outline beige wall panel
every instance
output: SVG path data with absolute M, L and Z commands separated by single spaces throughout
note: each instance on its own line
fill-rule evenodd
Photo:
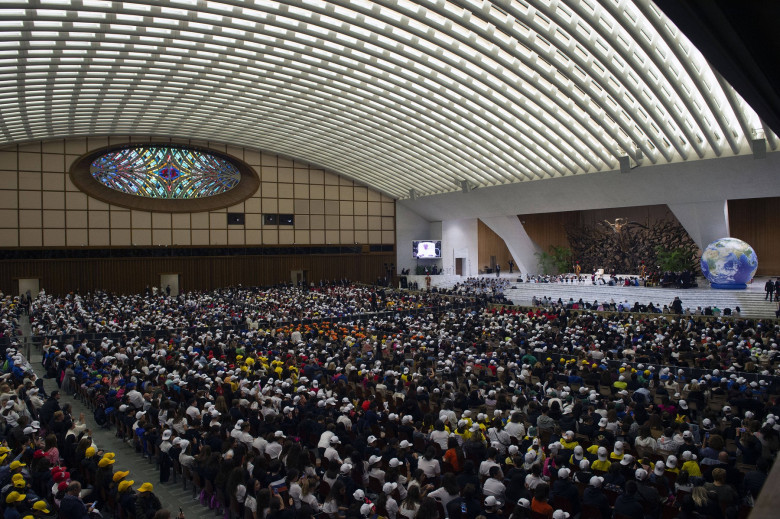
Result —
M 0 154 L 0 170 L 7 171 L 18 171 L 18 154 L 14 151 L 2 151 Z
M 357 229 L 364 230 L 368 229 L 368 218 L 365 216 L 360 215 L 362 216 L 355 216 L 354 219 L 354 228 Z
M 263 235 L 263 244 L 274 245 L 279 243 L 279 235 L 278 230 L 274 229 L 266 229 L 262 231 Z
M 41 191 L 40 190 L 36 191 L 19 191 L 19 205 L 20 209 L 40 209 L 42 206 L 42 202 Z
M 368 232 L 365 230 L 355 230 L 354 233 L 355 242 L 359 244 L 363 244 L 368 243 Z
M 19 152 L 18 165 L 19 170 L 24 171 L 41 171 L 41 153 L 31 153 Z
M 375 191 L 369 189 L 367 195 L 368 193 L 368 201 L 379 201 L 381 200 L 381 196 L 379 192 Z
M 340 242 L 340 232 L 337 230 L 327 230 L 325 231 L 326 237 L 326 243 L 329 244 L 339 244 Z
M 311 184 L 309 191 L 309 196 L 311 200 L 318 199 L 325 199 L 325 186 L 317 184 Z
M 310 236 L 308 230 L 295 230 L 294 242 L 298 245 L 306 245 L 310 244 Z
M 227 226 L 227 217 L 222 213 L 211 212 L 209 215 L 209 227 L 213 230 L 226 230 Z M 226 243 L 226 237 L 225 240 Z
M 244 204 L 245 206 L 245 213 L 261 213 L 261 198 L 253 198 L 248 199 Z
M 44 190 L 59 191 L 65 191 L 65 179 L 66 175 L 62 173 L 42 173 L 42 187 Z
M 341 201 L 339 205 L 339 213 L 342 215 L 350 215 L 354 214 L 354 207 L 353 202 L 349 201 Z
M 368 229 L 371 230 L 381 230 L 381 217 L 369 216 L 368 219 Z
M 382 229 L 386 231 L 389 230 L 394 230 L 394 218 L 392 217 L 384 217 L 383 215 L 382 220 Z
M 61 229 L 65 227 L 66 220 L 65 211 L 61 210 L 43 210 L 43 219 L 42 223 L 44 228 L 53 229 Z
M 87 229 L 66 229 L 66 243 L 68 247 L 82 247 L 88 245 L 88 233 Z
M 189 230 L 177 229 L 172 230 L 172 245 L 191 245 L 191 235 Z
M 325 243 L 325 234 L 324 230 L 311 230 L 310 233 L 310 243 L 319 245 Z
M 279 233 L 279 244 L 293 244 L 295 239 L 294 230 L 290 229 L 280 228 Z
M 325 216 L 317 214 L 318 215 L 310 215 L 310 220 L 309 225 L 311 229 L 324 229 L 325 225 Z
M 19 233 L 18 229 L 0 229 L 0 247 L 19 247 Z
M 227 212 L 233 212 L 242 213 L 246 212 L 245 210 L 245 206 L 244 202 L 240 203 L 227 208 Z
M 190 229 L 190 213 L 174 213 L 171 217 L 171 224 L 172 228 L 177 229 Z
M 375 202 L 368 202 L 367 206 L 368 210 L 368 215 L 374 216 L 378 216 L 381 215 L 381 203 Z
M 273 214 L 279 212 L 278 207 L 278 200 L 274 198 L 262 198 L 262 206 L 263 214 Z
M 270 183 L 263 183 L 261 186 L 263 198 L 278 198 L 278 183 L 268 182 Z
M 78 192 L 66 192 L 66 208 L 69 210 L 87 210 L 87 197 L 84 193 Z
M 172 244 L 172 231 L 169 229 L 152 229 L 152 244 L 156 246 L 168 246 Z
M 309 201 L 306 199 L 300 200 L 302 199 L 296 199 L 294 202 L 294 213 L 297 215 L 304 215 L 304 214 L 308 215 L 310 211 L 309 210 Z M 297 220 L 296 223 L 297 226 Z
M 19 235 L 20 243 L 18 244 L 22 247 L 39 247 L 43 245 L 42 231 L 36 229 L 31 231 L 21 232 Z
M 278 204 L 278 212 L 282 214 L 289 214 L 294 213 L 294 199 L 279 199 Z
M 249 229 L 245 231 L 245 239 L 247 245 L 262 245 L 262 230 L 249 230 Z
M 280 167 L 278 169 L 278 174 L 277 181 L 280 183 L 294 183 L 294 171 L 292 168 Z
M 279 156 L 277 158 L 277 163 L 280 168 L 293 168 L 294 166 L 294 161 L 288 158 Z
M 354 227 L 354 221 L 352 216 L 341 216 L 339 217 L 340 221 L 340 228 L 343 230 L 352 230 Z
M 88 211 L 88 224 L 91 229 L 101 229 L 110 227 L 110 215 L 109 211 Z
M 62 247 L 66 246 L 66 239 L 64 231 L 60 229 L 43 229 L 43 245 L 47 247 Z
M 88 210 L 109 210 L 110 205 L 106 203 L 91 197 L 88 197 Z
M 262 154 L 261 159 L 261 164 L 264 166 L 277 166 L 277 156 L 275 155 L 266 154 Z
M 244 245 L 245 243 L 244 228 L 237 228 L 235 229 L 228 229 L 228 245 Z
M 52 141 L 47 141 L 42 143 L 42 152 L 45 153 L 60 154 L 64 154 L 65 152 L 64 140 L 54 140 Z
M 327 201 L 326 199 L 325 204 L 325 214 L 330 215 L 338 215 L 339 213 L 339 202 L 337 201 Z
M 18 222 L 18 210 L 14 209 L 2 209 L 0 212 L 0 228 L 10 228 L 15 229 L 19 227 Z
M 65 171 L 64 162 L 64 155 L 60 154 L 42 154 L 42 171 L 49 172 L 61 172 Z
M 87 149 L 87 144 L 86 139 L 68 139 L 65 143 L 65 153 L 80 155 L 86 153 Z
M 384 230 L 382 232 L 382 239 L 381 243 L 384 244 L 393 244 L 395 241 L 395 235 L 394 231 L 390 231 Z
M 296 230 L 307 229 L 310 227 L 310 216 L 307 214 L 295 214 L 295 226 Z
M 381 205 L 381 212 L 382 216 L 385 216 L 394 217 L 395 212 L 394 209 L 394 203 L 390 202 L 392 203 L 383 202 Z
M 353 200 L 354 196 L 353 195 L 353 188 L 350 186 L 341 186 L 339 189 L 339 196 L 341 200 Z
M 253 150 L 246 149 L 244 152 L 244 161 L 248 164 L 252 166 L 259 166 L 261 163 L 261 156 L 260 152 Z
M 88 228 L 88 211 L 70 211 L 70 210 L 66 212 L 66 228 Z
M 139 228 L 147 229 L 151 228 L 151 213 L 148 212 L 132 210 L 131 213 L 131 220 L 133 229 Z
M 152 245 L 152 238 L 151 229 L 139 229 L 133 228 L 131 232 L 132 232 L 132 242 L 134 246 L 148 246 Z
M 155 229 L 170 229 L 172 226 L 172 217 L 171 213 L 152 213 L 152 227 Z
M 67 173 L 70 169 L 74 163 L 80 156 L 78 155 L 66 155 L 65 158 L 64 165 L 64 169 Z M 75 190 L 75 186 L 73 186 L 74 188 Z
M 193 229 L 209 229 L 209 220 L 210 216 L 209 213 L 191 213 L 191 224 Z M 193 242 L 196 240 L 193 236 Z
M 357 201 L 366 201 L 367 199 L 367 193 L 368 189 L 366 187 L 362 186 L 355 186 L 354 189 L 354 200 Z
M 245 229 L 262 229 L 262 214 L 245 214 Z
M 300 168 L 296 167 L 294 170 L 294 182 L 297 184 L 301 184 L 308 185 L 309 181 L 309 168 Z
M 111 227 L 120 229 L 129 228 L 131 225 L 131 216 L 130 211 L 114 211 L 110 211 Z M 113 244 L 113 238 L 112 241 Z
M 310 211 L 309 209 L 310 214 L 324 214 L 325 210 L 325 204 L 324 200 L 310 200 L 309 205 Z
M 112 228 L 111 231 L 111 246 L 118 247 L 116 246 L 122 247 L 131 246 L 131 233 L 129 229 L 120 229 Z
M 310 169 L 309 172 L 310 184 L 324 184 L 324 171 L 317 169 Z
M 374 230 L 370 230 L 368 231 L 369 239 L 369 243 L 381 243 L 382 241 L 382 232 L 380 231 Z
M 194 229 L 191 234 L 192 245 L 209 245 L 209 230 L 205 229 Z
M 278 198 L 294 198 L 294 185 L 290 183 L 278 183 Z
M 0 190 L 0 208 L 14 209 L 18 207 L 18 192 L 14 190 Z
M 339 183 L 339 179 L 337 175 L 333 173 L 329 172 L 324 172 L 324 184 L 329 185 L 336 185 L 336 187 Z
M 308 199 L 310 195 L 310 190 L 308 184 L 297 184 L 297 182 L 294 186 L 294 197 L 297 199 Z
M 89 229 L 89 245 L 93 247 L 96 246 L 110 246 L 110 229 Z
M 350 244 L 355 243 L 354 231 L 350 230 L 341 230 L 340 233 L 340 243 L 345 244 Z
M 336 186 L 325 185 L 325 194 L 324 198 L 327 200 L 339 200 L 339 188 Z
M 353 210 L 355 215 L 367 215 L 367 202 L 363 202 L 357 201 L 353 203 Z
M 32 171 L 20 171 L 18 175 L 18 189 L 23 190 L 40 190 L 42 182 L 42 175 L 40 172 Z
M 339 215 L 325 215 L 325 229 L 330 230 L 335 230 L 339 229 Z
M 260 176 L 262 183 L 259 189 L 264 190 L 266 187 L 266 183 L 273 183 L 277 182 L 278 176 L 278 170 L 276 167 L 262 166 Z

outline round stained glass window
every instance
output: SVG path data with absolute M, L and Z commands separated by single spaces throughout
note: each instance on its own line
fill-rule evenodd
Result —
M 237 167 L 227 160 L 192 148 L 160 147 L 142 147 L 126 148 L 108 152 L 94 159 L 90 166 L 90 173 L 94 179 L 109 188 L 131 195 L 157 199 L 195 199 L 222 194 L 234 188 L 241 181 L 241 175 Z
M 168 144 L 125 144 L 91 151 L 74 162 L 70 174 L 75 185 L 89 195 L 108 203 L 130 208 L 158 212 L 200 212 L 234 206 L 252 196 L 259 187 L 259 179 L 255 170 L 241 160 L 218 151 L 202 148 Z

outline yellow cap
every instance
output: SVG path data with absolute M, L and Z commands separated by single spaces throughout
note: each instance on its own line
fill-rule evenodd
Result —
M 134 482 L 133 480 L 124 480 L 119 483 L 118 487 L 118 491 L 120 492 L 124 492 L 135 483 Z
M 117 471 L 113 476 L 113 480 L 114 482 L 118 482 L 125 478 L 128 475 L 130 471 Z
M 13 461 L 10 465 L 10 469 L 12 470 L 16 470 L 17 468 L 26 466 L 26 464 L 22 463 L 21 462 L 17 460 L 18 461 Z
M 99 462 L 98 465 L 101 469 L 102 468 L 106 467 L 115 463 L 115 460 L 103 457 Z
M 145 482 L 139 487 L 138 492 L 149 492 L 153 491 L 153 486 L 150 482 Z
M 10 492 L 6 498 L 6 503 L 9 504 L 24 501 L 27 495 L 21 494 L 19 492 L 13 491 L 14 492 Z
M 86 449 L 85 454 L 86 457 L 89 458 L 93 457 L 96 453 L 96 448 L 91 446 L 90 447 Z
M 50 511 L 47 504 L 44 500 L 39 500 L 34 503 L 33 508 L 34 509 L 48 514 Z

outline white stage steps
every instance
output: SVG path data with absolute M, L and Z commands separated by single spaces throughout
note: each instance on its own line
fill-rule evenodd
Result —
M 632 306 L 636 302 L 647 304 L 651 302 L 657 306 L 670 305 L 675 296 L 679 296 L 683 304 L 683 308 L 690 308 L 693 312 L 697 307 L 716 306 L 722 310 L 728 307 L 734 310 L 737 305 L 741 308 L 741 316 L 759 318 L 774 318 L 778 304 L 764 300 L 764 285 L 766 277 L 757 278 L 744 290 L 718 290 L 709 288 L 703 278 L 698 278 L 699 287 L 687 289 L 610 286 L 606 285 L 592 285 L 589 280 L 583 283 L 516 283 L 517 276 L 502 273 L 501 278 L 512 280 L 511 287 L 505 291 L 505 296 L 515 304 L 522 305 L 530 305 L 533 297 L 549 297 L 556 301 L 560 298 L 566 303 L 570 298 L 577 302 L 580 298 L 585 302 L 628 301 Z M 448 289 L 467 278 L 454 275 L 431 276 L 433 287 Z M 425 289 L 425 276 L 408 276 L 410 282 L 416 281 L 421 289 Z M 495 275 L 482 275 L 485 279 L 495 278 Z

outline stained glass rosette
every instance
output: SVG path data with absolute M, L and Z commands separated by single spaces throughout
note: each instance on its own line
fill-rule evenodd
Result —
M 107 152 L 93 161 L 90 166 L 90 173 L 94 179 L 111 189 L 131 195 L 157 199 L 197 199 L 222 194 L 237 186 L 241 178 L 238 168 L 225 159 L 193 149 L 160 146 L 162 147 L 133 147 Z

